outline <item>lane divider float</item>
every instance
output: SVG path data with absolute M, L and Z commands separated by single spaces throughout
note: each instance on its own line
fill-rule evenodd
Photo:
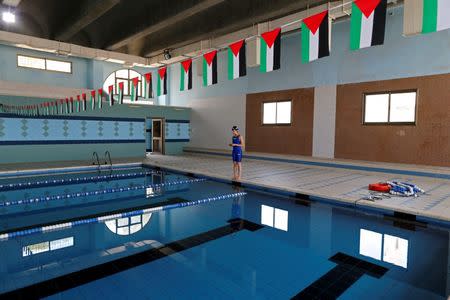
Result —
M 21 189 L 40 187 L 50 186 L 55 185 L 72 184 L 76 184 L 90 182 L 96 182 L 103 181 L 111 179 L 121 179 L 141 177 L 148 175 L 159 174 L 162 173 L 153 171 L 151 172 L 138 172 L 122 174 L 101 175 L 93 176 L 88 176 L 75 178 L 59 179 L 54 179 L 38 181 L 33 181 L 21 183 L 0 184 L 0 191 L 5 191 Z
M 0 207 L 5 207 L 21 205 L 39 203 L 58 200 L 70 199 L 82 197 L 101 195 L 113 193 L 125 192 L 130 191 L 143 190 L 149 188 L 157 189 L 159 188 L 177 185 L 194 183 L 203 182 L 207 180 L 204 178 L 197 178 L 199 179 L 194 179 L 175 181 L 171 181 L 159 184 L 141 185 L 130 187 L 112 188 L 101 190 L 92 191 L 84 192 L 77 192 L 60 195 L 46 196 L 36 197 L 20 200 L 12 201 L 8 201 L 0 203 Z
M 245 196 L 247 192 L 237 192 L 239 193 L 234 193 L 211 197 L 192 201 L 166 205 L 146 209 L 138 210 L 122 213 L 78 220 L 76 221 L 62 223 L 34 228 L 23 230 L 0 234 L 0 241 L 8 240 L 12 238 L 28 236 L 29 235 L 49 232 L 63 230 L 86 224 L 101 223 L 108 221 L 122 218 L 168 210 L 185 207 L 199 205 L 220 200 L 225 200 Z

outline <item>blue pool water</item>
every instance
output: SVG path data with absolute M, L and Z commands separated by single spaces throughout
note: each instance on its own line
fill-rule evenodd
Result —
M 0 179 L 0 297 L 29 299 L 45 297 L 52 299 L 251 299 L 335 299 L 446 299 L 450 289 L 449 229 L 400 222 L 378 215 L 371 215 L 354 210 L 300 199 L 289 198 L 168 172 L 139 168 L 100 173 L 96 172 Z

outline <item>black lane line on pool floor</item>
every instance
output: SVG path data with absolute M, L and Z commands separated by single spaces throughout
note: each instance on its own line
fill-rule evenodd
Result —
M 361 278 L 365 274 L 376 278 L 380 278 L 389 270 L 386 268 L 351 256 L 340 252 L 328 259 L 338 265 L 290 299 L 336 299 Z
M 221 227 L 208 231 L 155 248 L 95 266 L 91 267 L 72 273 L 48 280 L 26 287 L 0 295 L 0 299 L 38 299 L 56 294 L 108 276 L 136 267 L 203 244 L 226 236 L 242 230 L 257 231 L 265 226 L 242 219 L 233 219 L 228 221 L 229 225 Z

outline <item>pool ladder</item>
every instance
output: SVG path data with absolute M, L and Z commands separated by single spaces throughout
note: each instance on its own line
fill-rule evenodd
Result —
M 93 155 L 92 155 L 94 159 L 94 162 L 91 164 L 96 165 L 97 163 L 97 165 L 100 170 L 101 165 L 100 164 L 99 157 L 97 153 L 98 152 L 93 152 Z M 95 161 L 96 159 L 96 163 Z
M 104 163 L 105 165 L 108 164 L 108 161 L 106 160 L 108 157 L 110 166 L 111 170 L 112 168 L 112 163 L 111 156 L 109 151 L 106 151 L 105 154 L 105 163 Z

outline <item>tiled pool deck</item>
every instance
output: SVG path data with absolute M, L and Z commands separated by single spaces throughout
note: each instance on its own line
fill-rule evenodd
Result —
M 376 209 L 399 212 L 417 215 L 419 219 L 431 219 L 450 224 L 450 168 L 432 167 L 364 162 L 313 159 L 304 157 L 247 153 L 247 158 L 244 157 L 242 183 L 250 185 L 319 197 L 324 200 L 336 201 L 342 204 L 357 206 L 363 208 Z M 208 151 L 191 149 L 181 156 L 167 156 L 151 155 L 144 161 L 144 165 L 155 166 L 178 171 L 192 173 L 229 181 L 232 175 L 231 159 L 227 153 L 219 151 Z M 367 188 L 368 184 L 387 180 L 393 180 L 410 182 L 419 185 L 427 192 L 417 197 L 394 197 L 373 201 L 360 199 L 369 194 Z

